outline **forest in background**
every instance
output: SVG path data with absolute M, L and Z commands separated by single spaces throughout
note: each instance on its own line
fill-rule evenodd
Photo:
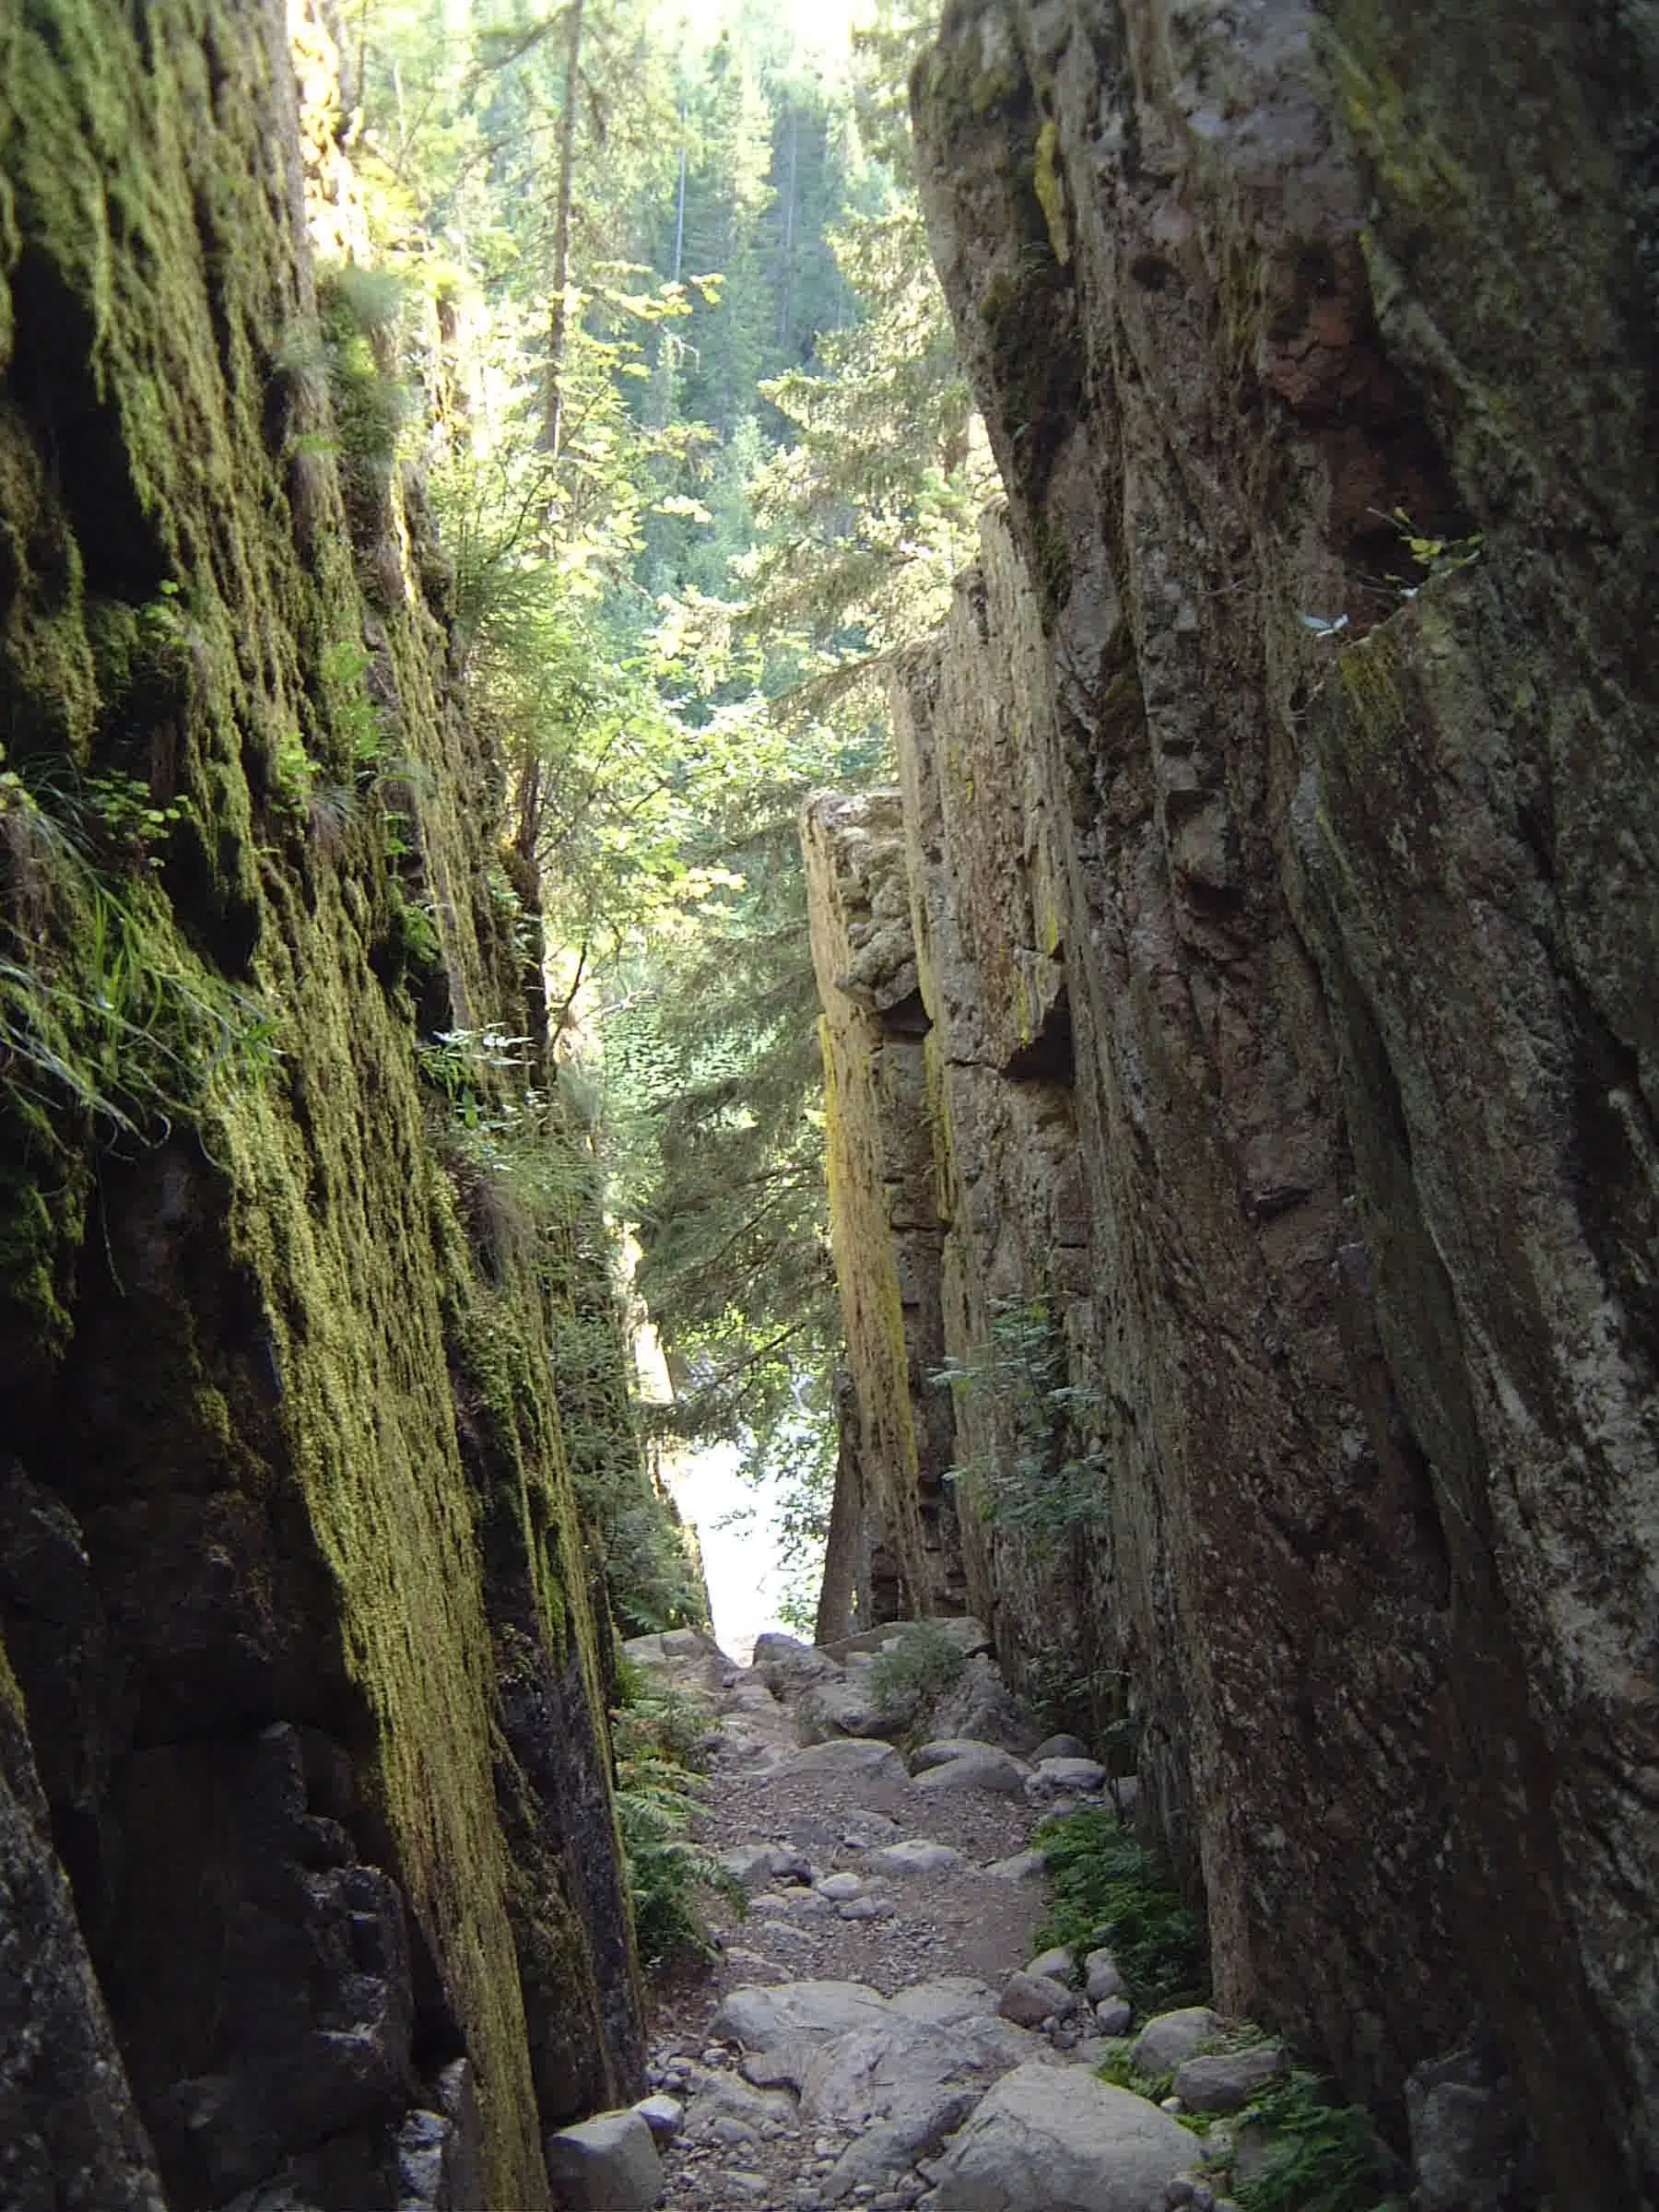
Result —
M 913 0 L 888 0 L 856 29 L 771 0 L 733 0 L 697 18 L 640 0 L 346 0 L 330 12 L 343 164 L 335 265 L 323 271 L 335 352 L 359 354 L 358 416 L 435 510 L 452 574 L 453 650 L 474 714 L 495 731 L 511 771 L 506 789 L 477 799 L 498 812 L 504 895 L 537 888 L 559 1016 L 559 1077 L 605 1172 L 610 1218 L 639 1240 L 635 1283 L 666 1352 L 675 1401 L 641 1410 L 666 1439 L 737 1444 L 746 1474 L 771 1492 L 805 1608 L 829 1505 L 841 1321 L 827 1235 L 819 1052 L 796 817 L 808 790 L 878 779 L 888 763 L 882 670 L 894 651 L 939 619 L 994 475 L 955 356 L 910 176 L 904 77 L 930 24 Z M 631 1628 L 672 1618 L 680 1586 L 658 1530 L 613 1531 L 613 1595 Z M 470 1067 L 513 1053 L 514 1039 L 448 1030 L 429 1041 L 424 1064 L 467 1112 Z M 535 1180 L 524 1136 L 479 1118 L 471 1136 L 495 1173 Z

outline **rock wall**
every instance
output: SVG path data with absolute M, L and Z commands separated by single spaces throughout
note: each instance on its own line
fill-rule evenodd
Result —
M 841 1634 L 852 1625 L 960 1608 L 960 1568 L 954 1507 L 946 1486 L 953 1443 L 948 1403 L 929 1380 L 945 1359 L 938 1284 L 942 1244 L 930 1130 L 925 1031 L 911 927 L 902 824 L 896 794 L 825 799 L 808 807 L 803 829 L 813 958 L 820 990 L 828 1120 L 827 1153 L 831 1219 L 855 1406 L 843 1426 L 838 1488 L 843 1501 L 831 1565 L 834 1600 L 850 1584 L 846 1620 L 822 1624 Z M 845 1497 L 855 1486 L 862 1500 L 863 1540 L 851 1542 Z
M 1208 1901 L 1221 2002 L 1285 2024 L 1355 2091 L 1387 2103 L 1413 2067 L 1486 2018 L 1521 2088 L 1557 2205 L 1645 2201 L 1659 2189 L 1659 1991 L 1649 1941 L 1659 1877 L 1653 1254 L 1658 1223 L 1653 726 L 1654 20 L 1651 7 L 1142 5 L 1097 10 L 1055 4 L 952 8 L 912 88 L 933 246 L 1009 495 L 941 639 L 904 668 L 896 692 L 918 982 L 940 1088 L 940 1332 L 958 1365 L 985 1360 L 995 1313 L 1047 1301 L 1064 1315 L 1062 1460 L 1099 1492 L 1040 1559 L 1008 1524 L 965 1535 L 971 1598 L 1015 1652 L 1068 1612 L 1088 1627 L 1081 1665 L 1124 1670 L 1140 1734 L 1144 1814 Z
M 304 240 L 304 167 L 284 10 L 273 1 L 160 0 L 140 11 L 30 0 L 0 21 L 0 2195 L 9 2204 L 204 2206 L 252 2200 L 333 2211 L 548 2204 L 541 2131 L 633 2091 L 642 2065 L 640 1998 L 610 1797 L 608 1620 L 556 1394 L 559 1345 L 583 1336 L 579 1426 L 632 1450 L 598 1221 L 579 1140 L 510 1077 L 471 1070 L 495 1112 L 518 1116 L 567 1194 L 556 1220 L 531 1219 L 458 1136 L 416 1050 L 444 1032 L 546 1033 L 535 933 L 482 827 L 501 773 L 457 704 L 441 561 L 391 438 L 386 366 L 344 282 L 319 292 Z M 610 1381 L 596 1373 L 594 1339 L 611 1330 Z

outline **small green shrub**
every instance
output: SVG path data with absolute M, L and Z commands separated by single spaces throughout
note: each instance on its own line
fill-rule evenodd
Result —
M 1111 1947 L 1137 2013 L 1152 2013 L 1206 2001 L 1209 1986 L 1206 1936 L 1202 1917 L 1160 1881 L 1149 1854 L 1122 1828 L 1110 1809 L 1089 1807 L 1041 1825 L 1036 1838 L 1047 1859 L 1052 1885 L 1050 1909 L 1034 1939 L 1038 1948 L 1063 1943 L 1081 1952 L 1102 1943 Z
M 900 1630 L 895 1648 L 878 1653 L 871 1665 L 871 1686 L 877 1710 L 888 1719 L 905 1719 L 918 1714 L 953 1686 L 963 1671 L 966 1660 L 960 1648 L 937 1622 L 919 1621 Z
M 1386 2212 L 1394 2165 L 1380 2140 L 1370 2114 L 1361 2108 L 1329 2103 L 1318 2076 L 1296 2069 L 1261 2093 L 1239 2116 L 1240 2124 L 1259 2128 L 1271 2137 L 1264 2169 L 1232 2189 L 1241 2212 Z

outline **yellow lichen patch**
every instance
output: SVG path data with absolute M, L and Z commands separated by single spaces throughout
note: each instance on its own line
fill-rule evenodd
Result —
M 1361 53 L 1357 44 L 1328 29 L 1324 40 L 1333 63 L 1350 128 L 1394 193 L 1412 206 L 1429 207 L 1451 195 L 1465 200 L 1474 190 L 1467 171 L 1424 117 L 1413 112 L 1402 84 L 1380 60 Z
M 1053 253 L 1063 268 L 1071 261 L 1071 247 L 1067 229 L 1065 183 L 1057 163 L 1060 141 L 1057 124 L 1052 118 L 1043 121 L 1037 136 L 1032 185 L 1042 210 Z

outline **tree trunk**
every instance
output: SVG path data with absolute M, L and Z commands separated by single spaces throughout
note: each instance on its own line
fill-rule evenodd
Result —
M 567 337 L 571 228 L 581 46 L 585 0 L 570 0 L 566 38 L 564 99 L 560 126 L 554 229 L 554 249 L 543 418 L 543 445 L 555 457 L 559 450 L 562 404 L 560 376 Z

